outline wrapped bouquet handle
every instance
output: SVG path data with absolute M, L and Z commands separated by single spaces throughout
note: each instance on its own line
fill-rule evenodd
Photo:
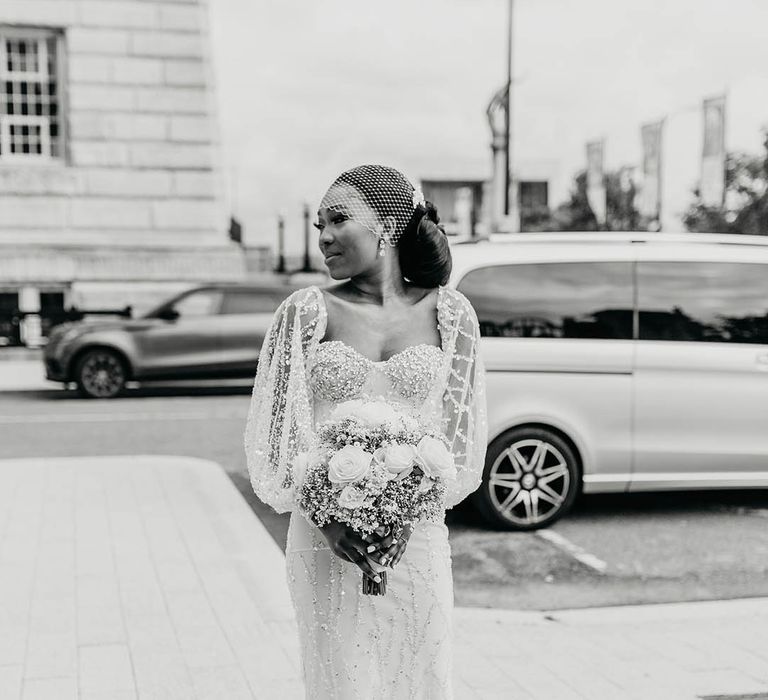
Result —
M 370 578 L 367 574 L 363 573 L 362 578 L 362 590 L 363 594 L 372 595 L 383 595 L 386 593 L 387 581 L 387 574 L 386 567 L 369 557 L 366 557 L 370 565 L 377 573 L 381 580 L 378 582 L 374 579 Z

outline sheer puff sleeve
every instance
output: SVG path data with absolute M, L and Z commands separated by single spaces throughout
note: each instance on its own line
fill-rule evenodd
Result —
M 256 495 L 279 513 L 291 510 L 294 503 L 295 489 L 292 471 L 292 461 L 299 452 L 307 450 L 313 440 L 313 424 L 312 407 L 306 378 L 305 361 L 309 353 L 314 352 L 323 332 L 321 308 L 316 295 L 321 293 L 317 288 L 309 287 L 294 292 L 283 301 L 276 311 L 261 348 L 244 437 L 244 443 L 250 480 Z
M 445 388 L 442 399 L 442 413 L 443 433 L 448 439 L 458 472 L 457 481 L 447 490 L 446 509 L 455 506 L 479 486 L 482 479 L 488 436 L 485 369 L 479 350 L 479 326 L 476 314 L 468 299 L 456 290 L 444 288 L 445 298 L 440 326 L 445 328 L 445 346 L 446 355 Z

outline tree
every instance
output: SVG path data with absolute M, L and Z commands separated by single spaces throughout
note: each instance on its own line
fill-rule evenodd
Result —
M 764 152 L 758 156 L 742 153 L 728 154 L 726 160 L 725 191 L 725 205 L 721 207 L 708 206 L 702 203 L 699 188 L 694 190 L 695 199 L 683 217 L 684 224 L 689 231 L 768 235 L 768 129 L 764 133 Z
M 553 211 L 551 219 L 554 226 L 551 230 L 574 231 L 596 231 L 599 227 L 595 216 L 590 207 L 587 196 L 587 174 L 584 169 L 576 174 L 569 195 L 569 200 L 560 205 Z
M 637 191 L 633 180 L 628 171 L 619 170 L 607 172 L 604 179 L 606 191 L 606 229 L 612 231 L 637 231 L 641 221 L 641 217 L 634 204 Z
M 585 231 L 591 231 L 598 230 L 597 221 L 588 204 L 586 194 L 586 172 L 582 171 L 576 176 L 567 202 L 561 204 L 553 210 L 547 210 L 536 212 L 536 216 L 527 216 L 523 224 L 523 230 L 527 232 Z
M 587 194 L 587 172 L 583 170 L 576 174 L 569 195 L 569 199 L 554 209 L 547 218 L 542 220 L 537 227 L 528 230 L 551 231 L 599 231 L 600 227 L 589 204 Z M 634 184 L 624 171 L 609 171 L 605 176 L 606 200 L 606 224 L 602 228 L 606 230 L 637 230 L 641 218 L 634 206 L 635 192 Z

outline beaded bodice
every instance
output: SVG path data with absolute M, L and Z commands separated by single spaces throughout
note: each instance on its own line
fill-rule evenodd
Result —
M 381 396 L 398 403 L 406 403 L 415 408 L 425 401 L 437 377 L 444 358 L 441 348 L 426 343 L 410 346 L 383 361 L 373 361 L 342 341 L 333 340 L 319 343 L 313 362 L 308 368 L 309 374 L 308 382 L 317 403 L 327 402 L 336 403 L 353 398 Z

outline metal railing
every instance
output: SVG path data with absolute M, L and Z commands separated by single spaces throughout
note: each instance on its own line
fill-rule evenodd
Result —
M 43 310 L 39 312 L 27 312 L 16 309 L 12 311 L 0 311 L 0 346 L 19 346 L 44 344 L 46 339 L 54 328 L 62 323 L 79 321 L 89 316 L 110 316 L 130 318 L 132 314 L 132 306 L 127 306 L 120 309 L 79 309 L 75 307 L 58 310 Z

